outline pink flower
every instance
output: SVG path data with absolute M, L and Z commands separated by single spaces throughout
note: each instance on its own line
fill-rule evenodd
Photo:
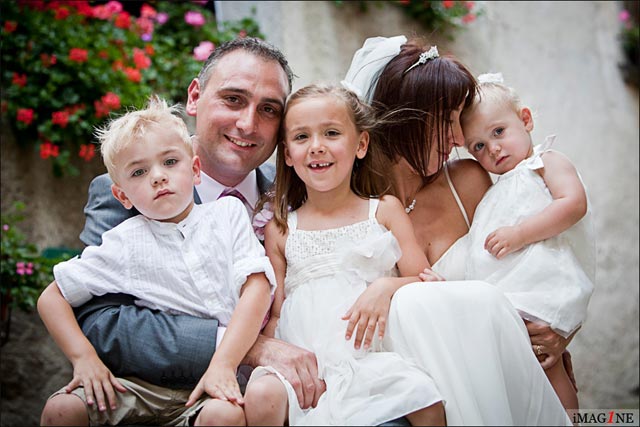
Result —
M 30 262 L 25 264 L 24 262 L 17 262 L 16 265 L 16 273 L 19 275 L 29 275 L 33 274 L 33 263 Z
M 156 22 L 161 25 L 167 22 L 169 18 L 169 16 L 167 13 L 161 12 L 156 15 Z
M 473 1 L 465 1 L 464 5 L 466 8 L 466 9 L 470 11 L 471 10 L 474 8 L 475 4 Z
M 29 109 L 21 108 L 17 110 L 17 120 L 21 122 L 25 123 L 26 126 L 30 125 L 34 117 L 34 113 L 33 109 Z
M 200 12 L 192 11 L 188 11 L 187 13 L 186 11 L 184 18 L 186 23 L 190 25 L 198 27 L 204 25 L 206 22 L 205 18 Z
M 121 3 L 118 1 L 113 0 L 108 2 L 105 6 L 107 10 L 108 10 L 110 14 L 114 14 L 119 13 L 123 11 L 123 7 Z
M 244 30 L 242 30 L 238 33 L 238 37 L 241 38 L 245 38 L 247 35 L 247 31 L 243 29 Z
M 475 14 L 469 13 L 462 17 L 462 22 L 466 24 L 473 22 L 476 18 Z
M 145 3 L 141 6 L 140 11 L 140 16 L 142 17 L 154 19 L 157 15 L 157 11 L 154 8 L 149 5 Z
M 630 14 L 628 10 L 624 9 L 619 13 L 618 17 L 621 22 L 627 22 L 630 18 Z
M 210 54 L 214 51 L 215 47 L 214 43 L 207 41 L 202 41 L 198 46 L 194 48 L 193 52 L 195 52 L 193 56 L 195 60 L 200 61 L 206 61 Z
M 272 203 L 268 202 L 264 204 L 263 209 L 254 216 L 252 223 L 254 231 L 256 235 L 260 241 L 264 241 L 264 229 L 267 223 L 274 217 L 273 208 Z
M 114 25 L 118 28 L 125 29 L 129 29 L 131 25 L 131 17 L 129 13 L 125 11 L 123 11 L 117 15 Z
M 66 111 L 58 111 L 52 113 L 52 123 L 58 125 L 63 128 L 67 126 L 69 119 L 69 113 Z
M 88 58 L 88 51 L 84 49 L 78 48 L 72 48 L 69 53 L 69 60 L 80 63 L 86 62 Z
M 4 231 L 8 231 L 10 227 L 9 226 L 8 224 L 4 224 L 2 228 Z

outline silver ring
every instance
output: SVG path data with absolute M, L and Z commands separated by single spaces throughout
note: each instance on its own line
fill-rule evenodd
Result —
M 536 345 L 536 353 L 538 356 L 542 355 L 541 345 Z

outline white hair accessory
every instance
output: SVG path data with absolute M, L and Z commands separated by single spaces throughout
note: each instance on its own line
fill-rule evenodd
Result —
M 484 83 L 499 84 L 503 84 L 504 82 L 503 76 L 502 73 L 498 72 L 499 73 L 488 73 L 479 75 L 477 79 L 480 84 Z
M 369 103 L 380 73 L 392 59 L 398 55 L 400 51 L 400 47 L 407 42 L 406 36 L 396 36 L 391 38 L 381 37 L 368 38 L 363 45 L 354 55 L 352 62 L 344 80 L 341 81 L 342 86 L 354 92 L 360 98 Z
M 426 63 L 428 60 L 438 58 L 439 56 L 437 46 L 432 46 L 428 51 L 421 53 L 417 62 L 412 65 L 406 70 L 404 71 L 404 75 L 405 74 L 415 67 L 422 64 Z

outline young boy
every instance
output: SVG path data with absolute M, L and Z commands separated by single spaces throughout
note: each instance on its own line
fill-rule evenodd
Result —
M 237 367 L 257 337 L 276 283 L 272 267 L 252 229 L 243 203 L 232 196 L 204 205 L 194 205 L 193 186 L 200 182 L 200 160 L 194 153 L 186 125 L 162 99 L 152 97 L 147 108 L 125 114 L 97 131 L 105 165 L 113 181 L 112 194 L 127 209 L 135 207 L 140 214 L 104 233 L 100 247 L 87 247 L 81 256 L 54 266 L 54 280 L 38 299 L 38 311 L 49 332 L 73 365 L 74 377 L 68 385 L 50 398 L 43 412 L 42 425 L 129 424 L 133 423 L 190 424 L 201 425 L 244 425 L 243 401 L 235 375 Z M 86 302 L 94 296 L 118 292 L 134 295 L 139 305 L 169 312 L 216 318 L 227 328 L 206 372 L 192 392 L 178 390 L 166 397 L 167 390 L 134 378 L 116 379 L 99 358 L 77 324 L 72 308 Z

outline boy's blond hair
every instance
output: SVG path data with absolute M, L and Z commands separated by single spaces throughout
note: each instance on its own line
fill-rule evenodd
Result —
M 184 144 L 189 154 L 193 157 L 193 145 L 186 124 L 177 114 L 182 113 L 182 109 L 178 104 L 169 107 L 165 100 L 153 94 L 144 109 L 129 112 L 118 118 L 111 120 L 103 128 L 96 128 L 94 135 L 97 137 L 104 163 L 111 178 L 115 183 L 117 177 L 115 159 L 116 155 L 124 148 L 135 142 L 143 140 L 149 127 L 155 125 L 170 127 L 175 131 Z

